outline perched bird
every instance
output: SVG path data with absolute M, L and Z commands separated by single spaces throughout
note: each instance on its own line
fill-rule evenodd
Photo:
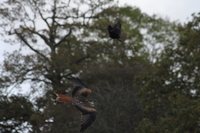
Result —
M 113 38 L 111 39 L 116 39 L 120 41 L 122 40 L 120 40 L 121 30 L 121 24 L 119 18 L 118 21 L 114 26 L 109 25 L 108 27 L 109 37 Z
M 96 118 L 97 110 L 94 108 L 92 103 L 88 101 L 87 97 L 91 92 L 91 90 L 78 78 L 70 77 L 72 78 L 66 78 L 75 86 L 72 92 L 72 97 L 67 96 L 62 94 L 60 94 L 56 92 L 54 92 L 57 96 L 56 100 L 54 101 L 59 102 L 72 103 L 72 105 L 73 105 L 80 111 L 82 115 L 82 119 L 81 120 L 82 122 L 80 132 L 83 133 L 85 129 L 86 129 L 94 122 Z

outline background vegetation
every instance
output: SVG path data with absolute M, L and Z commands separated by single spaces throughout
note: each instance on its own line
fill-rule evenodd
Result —
M 136 7 L 124 6 L 119 8 L 113 0 L 83 0 L 79 1 L 73 0 L 66 1 L 62 0 L 7 0 L 1 3 L 0 13 L 1 19 L 0 23 L 3 37 L 6 45 L 13 45 L 20 44 L 21 48 L 11 53 L 6 53 L 0 68 L 0 129 L 2 133 L 19 133 L 23 132 L 38 133 L 50 133 L 79 132 L 80 126 L 80 114 L 72 105 L 66 104 L 54 104 L 55 95 L 52 92 L 57 91 L 70 95 L 73 87 L 65 78 L 69 76 L 76 76 L 81 78 L 94 92 L 88 98 L 93 100 L 98 111 L 98 115 L 96 120 L 93 124 L 86 132 L 91 133 L 95 132 L 100 133 L 154 133 L 158 132 L 167 133 L 181 133 L 185 132 L 190 133 L 200 132 L 200 94 L 199 90 L 200 84 L 200 75 L 199 71 L 200 65 L 200 14 L 193 14 L 193 20 L 183 25 L 169 21 L 158 16 L 149 16 Z M 117 18 L 120 18 L 122 25 L 122 43 L 116 40 L 112 40 L 108 37 L 107 26 L 116 22 Z M 22 95 L 13 95 L 8 92 L 8 88 L 19 89 L 25 83 L 30 84 L 30 87 L 25 88 L 29 93 Z

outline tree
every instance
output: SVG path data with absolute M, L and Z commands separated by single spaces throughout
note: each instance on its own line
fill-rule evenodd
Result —
M 34 98 L 33 104 L 36 105 L 32 111 L 34 112 L 27 121 L 31 126 L 30 132 L 61 132 L 72 131 L 74 130 L 72 126 L 77 125 L 72 118 L 72 114 L 78 114 L 72 109 L 68 109 L 70 105 L 69 105 L 64 108 L 60 105 L 57 105 L 57 111 L 54 111 L 55 105 L 53 105 L 53 91 L 65 92 L 66 86 L 65 76 L 66 77 L 70 75 L 79 73 L 84 60 L 93 57 L 92 53 L 89 54 L 87 48 L 92 42 L 88 42 L 87 38 L 89 34 L 82 34 L 85 28 L 86 30 L 93 19 L 98 19 L 98 13 L 102 11 L 106 5 L 112 5 L 112 1 L 103 0 L 98 2 L 93 0 L 89 1 L 82 0 L 81 3 L 76 1 L 59 1 L 61 0 L 43 1 L 31 0 L 27 1 L 23 0 L 13 1 L 8 0 L 2 4 L 1 13 L 2 21 L 1 25 L 4 29 L 5 33 L 16 38 L 9 40 L 4 40 L 12 44 L 19 43 L 21 44 L 22 50 L 7 54 L 2 66 L 1 81 L 2 79 L 1 88 L 7 88 L 13 85 L 16 89 L 21 84 L 28 81 L 31 85 L 32 92 L 43 92 L 43 94 L 38 97 Z M 30 48 L 30 54 L 24 55 L 23 52 L 23 48 Z M 71 128 L 66 128 L 67 125 Z M 84 9 L 86 5 L 86 10 Z M 62 117 L 66 115 L 66 117 Z
M 92 93 L 89 98 L 93 99 L 96 106 L 98 110 L 97 120 L 92 127 L 93 131 L 109 133 L 114 132 L 120 133 L 121 132 L 133 132 L 138 125 L 142 118 L 142 110 L 140 102 L 137 94 L 141 87 L 134 82 L 134 78 L 142 73 L 144 68 L 148 68 L 148 61 L 141 59 L 135 58 L 130 60 L 122 65 L 118 64 L 113 65 L 113 63 L 107 62 L 102 62 L 102 64 L 98 64 L 94 63 L 89 69 L 89 70 L 82 74 L 82 78 L 89 84 L 92 89 Z
M 33 104 L 29 101 L 27 97 L 21 96 L 12 96 L 8 98 L 8 97 L 1 95 L 0 103 L 1 101 L 0 108 L 1 106 L 0 121 L 1 121 L 0 128 L 1 132 L 22 132 L 28 129 L 29 126 L 27 122 L 32 114 L 34 113 L 33 110 Z
M 138 122 L 140 117 L 131 115 L 130 121 L 123 121 L 111 129 L 112 124 L 114 124 L 124 116 L 128 119 L 135 103 L 139 103 L 136 99 L 129 100 L 133 97 L 140 87 L 136 87 L 136 89 L 132 90 L 132 81 L 138 68 L 131 69 L 133 64 L 139 62 L 138 66 L 148 66 L 148 48 L 145 46 L 147 42 L 156 43 L 165 43 L 165 38 L 173 33 L 174 24 L 155 16 L 151 17 L 143 13 L 137 8 L 128 6 L 119 8 L 112 0 L 103 0 L 99 1 L 91 0 L 82 0 L 81 3 L 74 0 L 69 1 L 51 0 L 42 1 L 34 0 L 18 0 L 13 1 L 10 0 L 3 2 L 0 10 L 2 19 L 1 26 L 4 30 L 4 33 L 10 36 L 10 38 L 5 38 L 5 42 L 15 45 L 14 44 L 20 43 L 21 49 L 11 53 L 7 53 L 1 68 L 1 78 L 0 87 L 3 89 L 11 87 L 16 88 L 25 82 L 30 83 L 32 92 L 23 104 L 29 104 L 31 98 L 31 107 L 30 105 L 31 114 L 26 118 L 22 117 L 23 121 L 14 127 L 6 122 L 14 120 L 10 117 L 3 122 L 2 128 L 13 132 L 17 132 L 18 127 L 23 126 L 27 122 L 29 132 L 38 133 L 48 132 L 52 133 L 59 132 L 74 132 L 79 130 L 80 122 L 79 118 L 80 114 L 70 105 L 63 106 L 62 104 L 54 105 L 53 101 L 55 97 L 53 92 L 58 91 L 67 94 L 71 92 L 72 86 L 68 89 L 68 83 L 64 77 L 72 75 L 78 75 L 87 79 L 91 74 L 95 78 L 95 74 L 96 67 L 102 65 L 102 69 L 107 70 L 110 66 L 113 74 L 108 74 L 107 79 L 103 76 L 96 79 L 106 82 L 101 84 L 94 82 L 94 88 L 100 93 L 95 95 L 100 99 L 96 103 L 98 108 L 105 107 L 104 116 L 101 113 L 102 119 L 98 122 L 97 120 L 98 130 L 110 132 L 121 132 L 126 131 L 127 126 L 123 128 L 123 124 L 134 125 L 132 128 L 128 128 L 128 131 L 133 131 Z M 114 24 L 116 17 L 120 17 L 123 26 L 122 33 L 122 37 L 123 43 L 109 40 L 107 31 L 107 27 L 112 21 Z M 121 100 L 125 103 L 130 101 L 133 102 L 126 111 L 121 110 L 124 105 L 120 104 L 118 108 L 122 115 L 101 126 L 101 122 L 107 120 L 105 116 L 109 117 L 109 109 L 115 110 L 116 106 Z M 104 89 L 111 92 L 106 96 L 113 106 L 106 108 L 103 104 L 105 99 L 101 98 L 99 94 L 103 94 L 105 90 L 98 90 L 95 85 L 102 87 L 109 85 Z M 128 74 L 127 69 L 134 72 L 127 76 L 125 74 L 114 82 L 113 81 L 116 77 L 114 73 L 119 71 Z M 116 94 L 123 92 L 124 89 L 124 93 L 118 100 L 115 96 L 116 101 L 112 100 Z M 140 104 L 134 110 L 140 114 Z M 31 53 L 22 54 L 27 47 Z M 130 90 L 134 93 L 124 100 Z M 105 75 L 107 71 L 96 73 Z M 116 92 L 112 92 L 111 89 L 117 87 Z M 129 77 L 127 86 L 125 81 Z M 119 114 L 119 112 L 113 112 L 114 115 Z M 41 95 L 34 96 L 37 92 Z M 133 117 L 138 120 L 133 122 Z M 93 131 L 97 128 L 93 128 L 89 131 Z M 4 99 L 0 102 L 4 103 Z M 13 103 L 12 99 L 9 103 Z M 98 128 L 103 126 L 101 130 Z
M 199 50 L 200 38 L 199 40 L 200 31 L 199 27 L 200 21 L 200 14 L 193 14 L 193 20 L 184 25 L 179 25 L 178 30 L 180 34 L 179 40 L 177 44 L 173 44 L 166 47 L 161 56 L 160 60 L 155 63 L 152 67 L 153 72 L 141 77 L 144 83 L 144 87 L 140 93 L 141 95 L 142 103 L 144 106 L 144 112 L 146 115 L 142 122 L 138 128 L 137 132 L 149 132 L 148 128 L 151 129 L 151 132 L 164 132 L 177 133 L 188 132 L 192 133 L 200 131 L 199 124 L 200 113 L 199 90 L 200 83 L 199 66 L 200 68 L 199 58 L 200 48 Z

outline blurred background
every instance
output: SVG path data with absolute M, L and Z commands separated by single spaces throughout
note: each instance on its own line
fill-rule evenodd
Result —
M 159 1 L 155 0 L 150 1 L 140 0 L 129 1 L 101 0 L 2 0 L 0 3 L 0 62 L 0 132 L 5 133 L 68 133 L 79 132 L 81 123 L 80 114 L 73 105 L 60 103 L 56 104 L 53 102 L 56 97 L 53 92 L 56 91 L 70 96 L 74 86 L 66 80 L 66 77 L 72 76 L 79 77 L 92 91 L 88 98 L 93 101 L 98 112 L 96 120 L 85 132 L 90 133 L 194 133 L 200 132 L 200 58 L 200 11 L 199 9 L 200 1 L 194 0 L 183 0 L 181 4 L 176 1 L 168 0 Z M 107 27 L 109 25 L 113 25 L 117 22 L 117 18 L 121 19 L 122 29 L 121 38 L 122 42 L 109 38 Z

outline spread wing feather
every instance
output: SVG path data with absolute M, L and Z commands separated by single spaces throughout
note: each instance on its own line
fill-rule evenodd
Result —
M 82 132 L 83 133 L 85 129 L 86 129 L 95 121 L 96 117 L 96 112 L 94 112 L 90 114 L 82 114 L 82 122 L 80 132 Z
M 109 35 L 112 39 L 118 39 L 120 42 L 121 40 L 119 40 L 121 34 L 121 23 L 119 19 L 118 22 L 113 26 L 109 25 L 108 27 Z
M 71 77 L 70 78 L 66 78 L 71 82 L 72 82 L 72 83 L 75 87 L 72 92 L 72 97 L 74 97 L 74 95 L 78 95 L 82 96 L 87 97 L 88 95 L 91 91 L 92 90 L 88 89 L 88 86 L 83 83 L 79 78 Z
M 72 104 L 81 112 L 82 116 L 81 122 L 82 121 L 80 132 L 82 132 L 83 133 L 85 129 L 86 129 L 94 122 L 96 118 L 97 110 L 91 106 L 91 105 L 87 99 L 87 95 L 92 92 L 91 91 L 88 87 L 88 86 L 83 83 L 80 79 L 72 77 L 68 78 L 67 79 L 75 86 L 72 92 L 72 97 L 73 99 Z
M 81 123 L 82 121 L 81 125 L 81 129 L 80 132 L 82 132 L 86 129 L 94 122 L 96 118 L 97 110 L 90 105 L 88 101 L 86 102 L 87 101 L 83 102 L 82 100 L 80 101 L 77 99 L 76 98 L 73 102 L 73 105 L 81 112 L 82 116 Z
M 72 83 L 75 87 L 78 86 L 82 88 L 88 88 L 88 86 L 83 83 L 79 78 L 71 77 L 70 78 L 66 78 L 71 82 L 72 82 Z
M 112 32 L 118 34 L 119 37 L 121 33 L 121 24 L 119 19 L 118 21 L 113 27 Z

